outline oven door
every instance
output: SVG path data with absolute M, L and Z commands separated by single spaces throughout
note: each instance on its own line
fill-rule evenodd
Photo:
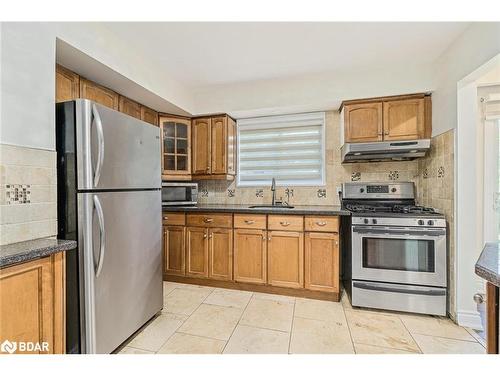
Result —
M 446 287 L 446 228 L 381 227 L 373 226 L 352 226 L 352 278 L 356 280 L 365 280 L 396 283 Z

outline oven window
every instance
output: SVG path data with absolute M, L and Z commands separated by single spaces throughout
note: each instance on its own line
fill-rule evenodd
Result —
M 373 238 L 365 237 L 363 240 L 363 259 L 362 257 L 363 268 L 387 269 L 394 270 L 420 272 L 435 272 L 435 252 L 434 241 L 430 240 L 408 239 L 378 238 Z

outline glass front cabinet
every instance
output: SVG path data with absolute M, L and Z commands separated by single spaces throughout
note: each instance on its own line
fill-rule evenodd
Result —
M 191 180 L 191 119 L 171 117 L 160 117 L 160 125 L 162 140 L 162 180 Z

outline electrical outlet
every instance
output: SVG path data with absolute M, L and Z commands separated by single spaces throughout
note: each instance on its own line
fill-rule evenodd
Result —
M 341 193 L 342 189 L 341 185 L 337 185 L 336 188 L 336 194 L 339 195 Z

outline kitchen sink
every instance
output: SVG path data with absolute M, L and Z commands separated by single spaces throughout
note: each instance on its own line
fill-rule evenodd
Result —
M 249 208 L 256 208 L 254 209 L 263 208 L 280 209 L 293 209 L 294 207 L 295 206 L 281 205 L 251 205 L 253 206 L 249 206 Z

